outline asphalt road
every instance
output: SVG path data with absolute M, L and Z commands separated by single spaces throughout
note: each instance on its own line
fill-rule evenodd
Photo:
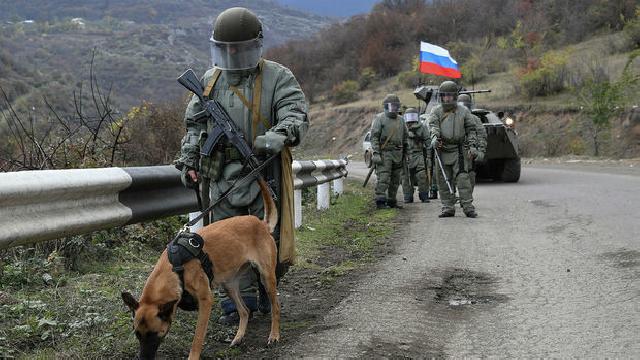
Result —
M 325 357 L 519 357 L 640 358 L 640 172 L 624 173 L 609 169 L 601 171 L 555 168 L 525 167 L 519 184 L 483 183 L 477 186 L 474 196 L 479 218 L 469 220 L 459 210 L 454 218 L 438 219 L 440 202 L 407 204 L 400 214 L 406 223 L 395 238 L 397 251 L 376 264 L 343 301 L 324 317 L 321 326 L 308 329 L 297 341 L 286 345 L 282 352 L 292 356 Z M 349 177 L 363 178 L 367 171 L 362 163 L 352 163 Z

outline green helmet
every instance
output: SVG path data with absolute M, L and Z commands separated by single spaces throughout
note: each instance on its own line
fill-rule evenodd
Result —
M 383 100 L 383 105 L 385 113 L 388 117 L 392 118 L 396 118 L 398 114 L 400 107 L 400 101 L 397 95 L 395 94 L 387 94 Z
M 451 81 L 444 81 L 440 86 L 438 92 L 442 106 L 445 111 L 449 111 L 454 109 L 457 105 L 458 92 L 459 90 L 458 86 L 455 82 Z M 446 100 L 445 97 L 449 97 Z
M 383 100 L 383 105 L 389 103 L 400 103 L 399 97 L 395 94 L 387 94 Z
M 240 7 L 235 7 L 226 10 L 219 14 L 214 24 L 212 35 L 210 39 L 213 64 L 223 70 L 242 70 L 255 68 L 262 54 L 263 37 L 262 24 L 256 15 L 248 9 Z
M 461 103 L 470 110 L 472 109 L 472 100 L 470 95 L 466 94 L 460 94 L 458 97 L 458 101 Z
M 419 120 L 419 115 L 418 110 L 412 107 L 408 107 L 405 111 L 403 116 L 406 123 L 417 123 Z

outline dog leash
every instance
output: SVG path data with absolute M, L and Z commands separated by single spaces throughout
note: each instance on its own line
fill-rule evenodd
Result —
M 231 187 L 224 192 L 220 197 L 207 208 L 201 211 L 199 215 L 184 225 L 181 232 L 188 232 L 188 229 L 195 224 L 207 214 L 218 204 L 225 199 L 232 193 L 239 188 L 239 185 L 243 184 L 247 179 L 252 178 L 254 174 L 260 171 L 280 154 L 276 153 L 267 159 L 261 164 L 255 168 L 242 178 L 238 178 L 232 183 Z M 241 171 L 245 169 L 248 163 L 249 162 L 245 160 Z M 272 193 L 271 196 L 273 197 L 276 195 Z

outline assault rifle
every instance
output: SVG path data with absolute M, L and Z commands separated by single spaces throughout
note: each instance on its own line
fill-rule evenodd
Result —
M 203 95 L 204 89 L 198 78 L 192 70 L 188 69 L 177 79 L 179 83 L 192 92 L 198 97 L 206 115 L 215 125 L 212 131 L 208 136 L 200 151 L 200 155 L 210 156 L 217 143 L 224 137 L 239 151 L 252 173 L 257 173 L 259 178 L 264 179 L 262 175 L 258 172 L 261 167 L 261 163 L 253 152 L 251 147 L 247 142 L 240 130 L 220 103 L 216 99 L 205 100 Z M 275 200 L 276 196 L 270 185 L 268 187 L 271 193 L 271 197 Z
M 226 137 L 229 143 L 234 146 L 248 163 L 248 167 L 252 170 L 256 169 L 260 164 L 259 160 L 253 152 L 251 147 L 247 142 L 242 133 L 219 102 L 215 99 L 205 100 L 203 95 L 204 89 L 198 78 L 192 70 L 188 69 L 177 79 L 179 83 L 193 93 L 198 97 L 206 115 L 215 125 L 212 131 L 208 136 L 200 151 L 201 155 L 210 156 L 214 148 L 223 137 Z

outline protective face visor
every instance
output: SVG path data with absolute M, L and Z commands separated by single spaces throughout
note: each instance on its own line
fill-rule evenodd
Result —
M 214 40 L 212 35 L 210 39 L 211 54 L 213 66 L 215 66 L 222 70 L 244 70 L 251 69 L 256 67 L 262 55 L 262 37 L 240 42 L 223 42 Z
M 404 114 L 404 118 L 406 123 L 417 122 L 418 122 L 419 118 L 419 114 L 417 113 L 412 112 L 410 113 L 406 113 Z
M 398 113 L 400 108 L 400 103 L 395 103 L 386 103 L 384 104 L 384 108 L 385 112 L 392 113 Z

